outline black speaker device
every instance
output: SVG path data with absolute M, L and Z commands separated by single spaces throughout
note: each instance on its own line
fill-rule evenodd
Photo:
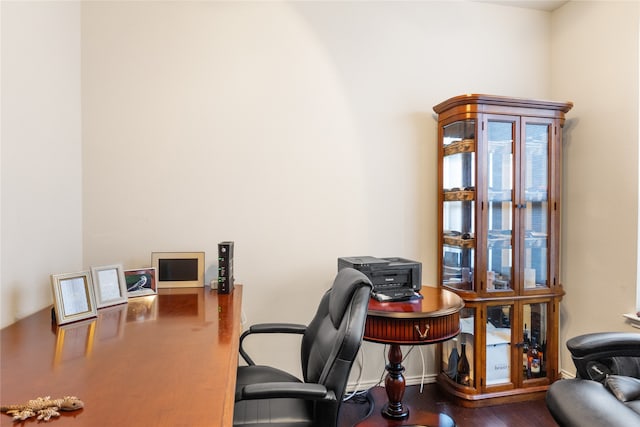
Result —
M 225 241 L 218 244 L 218 293 L 223 294 L 230 294 L 233 290 L 234 283 L 233 268 L 234 241 Z

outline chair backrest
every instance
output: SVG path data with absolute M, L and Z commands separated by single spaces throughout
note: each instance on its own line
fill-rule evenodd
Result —
M 317 425 L 326 426 L 336 425 L 339 406 L 345 391 L 350 371 L 363 339 L 367 311 L 372 285 L 370 281 L 363 273 L 351 268 L 344 268 L 339 271 L 330 290 L 323 296 L 315 316 L 309 324 L 303 337 L 301 349 L 302 369 L 305 382 L 322 384 L 335 393 L 337 399 L 335 403 L 320 402 L 315 405 Z

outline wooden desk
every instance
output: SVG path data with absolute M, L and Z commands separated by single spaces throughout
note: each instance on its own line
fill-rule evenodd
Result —
M 127 304 L 100 309 L 97 318 L 58 327 L 52 324 L 50 309 L 42 310 L 1 330 L 1 401 L 3 405 L 23 403 L 38 396 L 57 398 L 72 394 L 85 402 L 85 408 L 79 411 L 63 413 L 61 417 L 50 421 L 53 426 L 232 426 L 242 298 L 242 285 L 236 285 L 231 295 L 220 295 L 208 288 L 160 289 L 157 296 L 131 298 Z M 0 414 L 0 426 L 15 426 L 10 415 Z M 37 424 L 34 417 L 23 424 Z
M 401 421 L 409 418 L 410 410 L 402 401 L 406 385 L 403 373 L 401 345 L 423 345 L 441 342 L 457 336 L 460 332 L 459 312 L 464 306 L 462 299 L 454 293 L 444 289 L 424 286 L 421 290 L 422 299 L 403 302 L 379 302 L 374 299 L 370 300 L 364 335 L 364 340 L 380 343 L 390 344 L 388 356 L 389 360 L 385 382 L 386 397 L 388 401 L 384 403 L 380 411 L 372 411 L 372 415 L 362 425 L 385 425 L 384 420 L 378 419 L 380 414 L 388 420 Z M 442 426 L 456 425 L 445 415 L 435 415 L 423 424 Z M 374 390 L 373 397 L 375 402 L 381 394 L 379 390 Z M 440 423 L 435 425 L 434 420 Z M 395 423 L 388 425 L 399 425 Z

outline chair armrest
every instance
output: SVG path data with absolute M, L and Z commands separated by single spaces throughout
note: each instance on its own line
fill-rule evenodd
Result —
M 588 371 L 589 366 L 596 362 L 609 358 L 626 357 L 636 357 L 640 358 L 640 334 L 636 333 L 614 332 L 603 332 L 582 335 L 572 338 L 566 342 L 567 347 L 571 353 L 575 365 L 577 370 L 577 376 L 581 378 L 593 378 Z
M 286 333 L 303 334 L 306 330 L 307 326 L 300 324 L 278 323 L 264 323 L 262 324 L 256 324 L 251 326 L 243 335 L 246 334 L 247 335 L 253 333 Z
M 240 400 L 259 399 L 286 398 L 292 398 L 312 400 L 325 400 L 336 401 L 335 393 L 329 391 L 324 385 L 313 383 L 279 382 L 268 382 L 266 383 L 250 384 L 243 387 L 241 391 Z
M 255 334 L 277 333 L 300 334 L 304 334 L 308 326 L 300 324 L 278 323 L 264 323 L 262 324 L 257 324 L 253 325 L 241 335 L 239 342 L 239 353 L 248 365 L 255 365 L 255 363 L 244 350 L 243 345 L 244 339 L 250 335 Z

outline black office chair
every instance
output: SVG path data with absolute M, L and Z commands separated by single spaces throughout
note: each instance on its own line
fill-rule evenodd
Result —
M 372 286 L 370 280 L 362 273 L 350 267 L 339 271 L 332 287 L 322 298 L 316 314 L 308 326 L 292 324 L 263 324 L 251 326 L 240 338 L 240 353 L 249 366 L 238 366 L 234 413 L 234 426 L 331 427 L 337 425 L 338 412 L 345 390 L 351 368 L 362 342 L 369 299 Z M 242 344 L 247 336 L 258 333 L 286 333 L 303 334 L 300 352 L 303 376 L 303 381 L 288 373 L 272 367 L 256 365 L 243 349 Z
M 547 408 L 559 426 L 568 427 L 617 427 L 640 426 L 640 334 L 631 332 L 596 332 L 577 336 L 568 340 L 566 344 L 576 368 L 576 378 L 559 380 L 550 385 L 546 395 Z

